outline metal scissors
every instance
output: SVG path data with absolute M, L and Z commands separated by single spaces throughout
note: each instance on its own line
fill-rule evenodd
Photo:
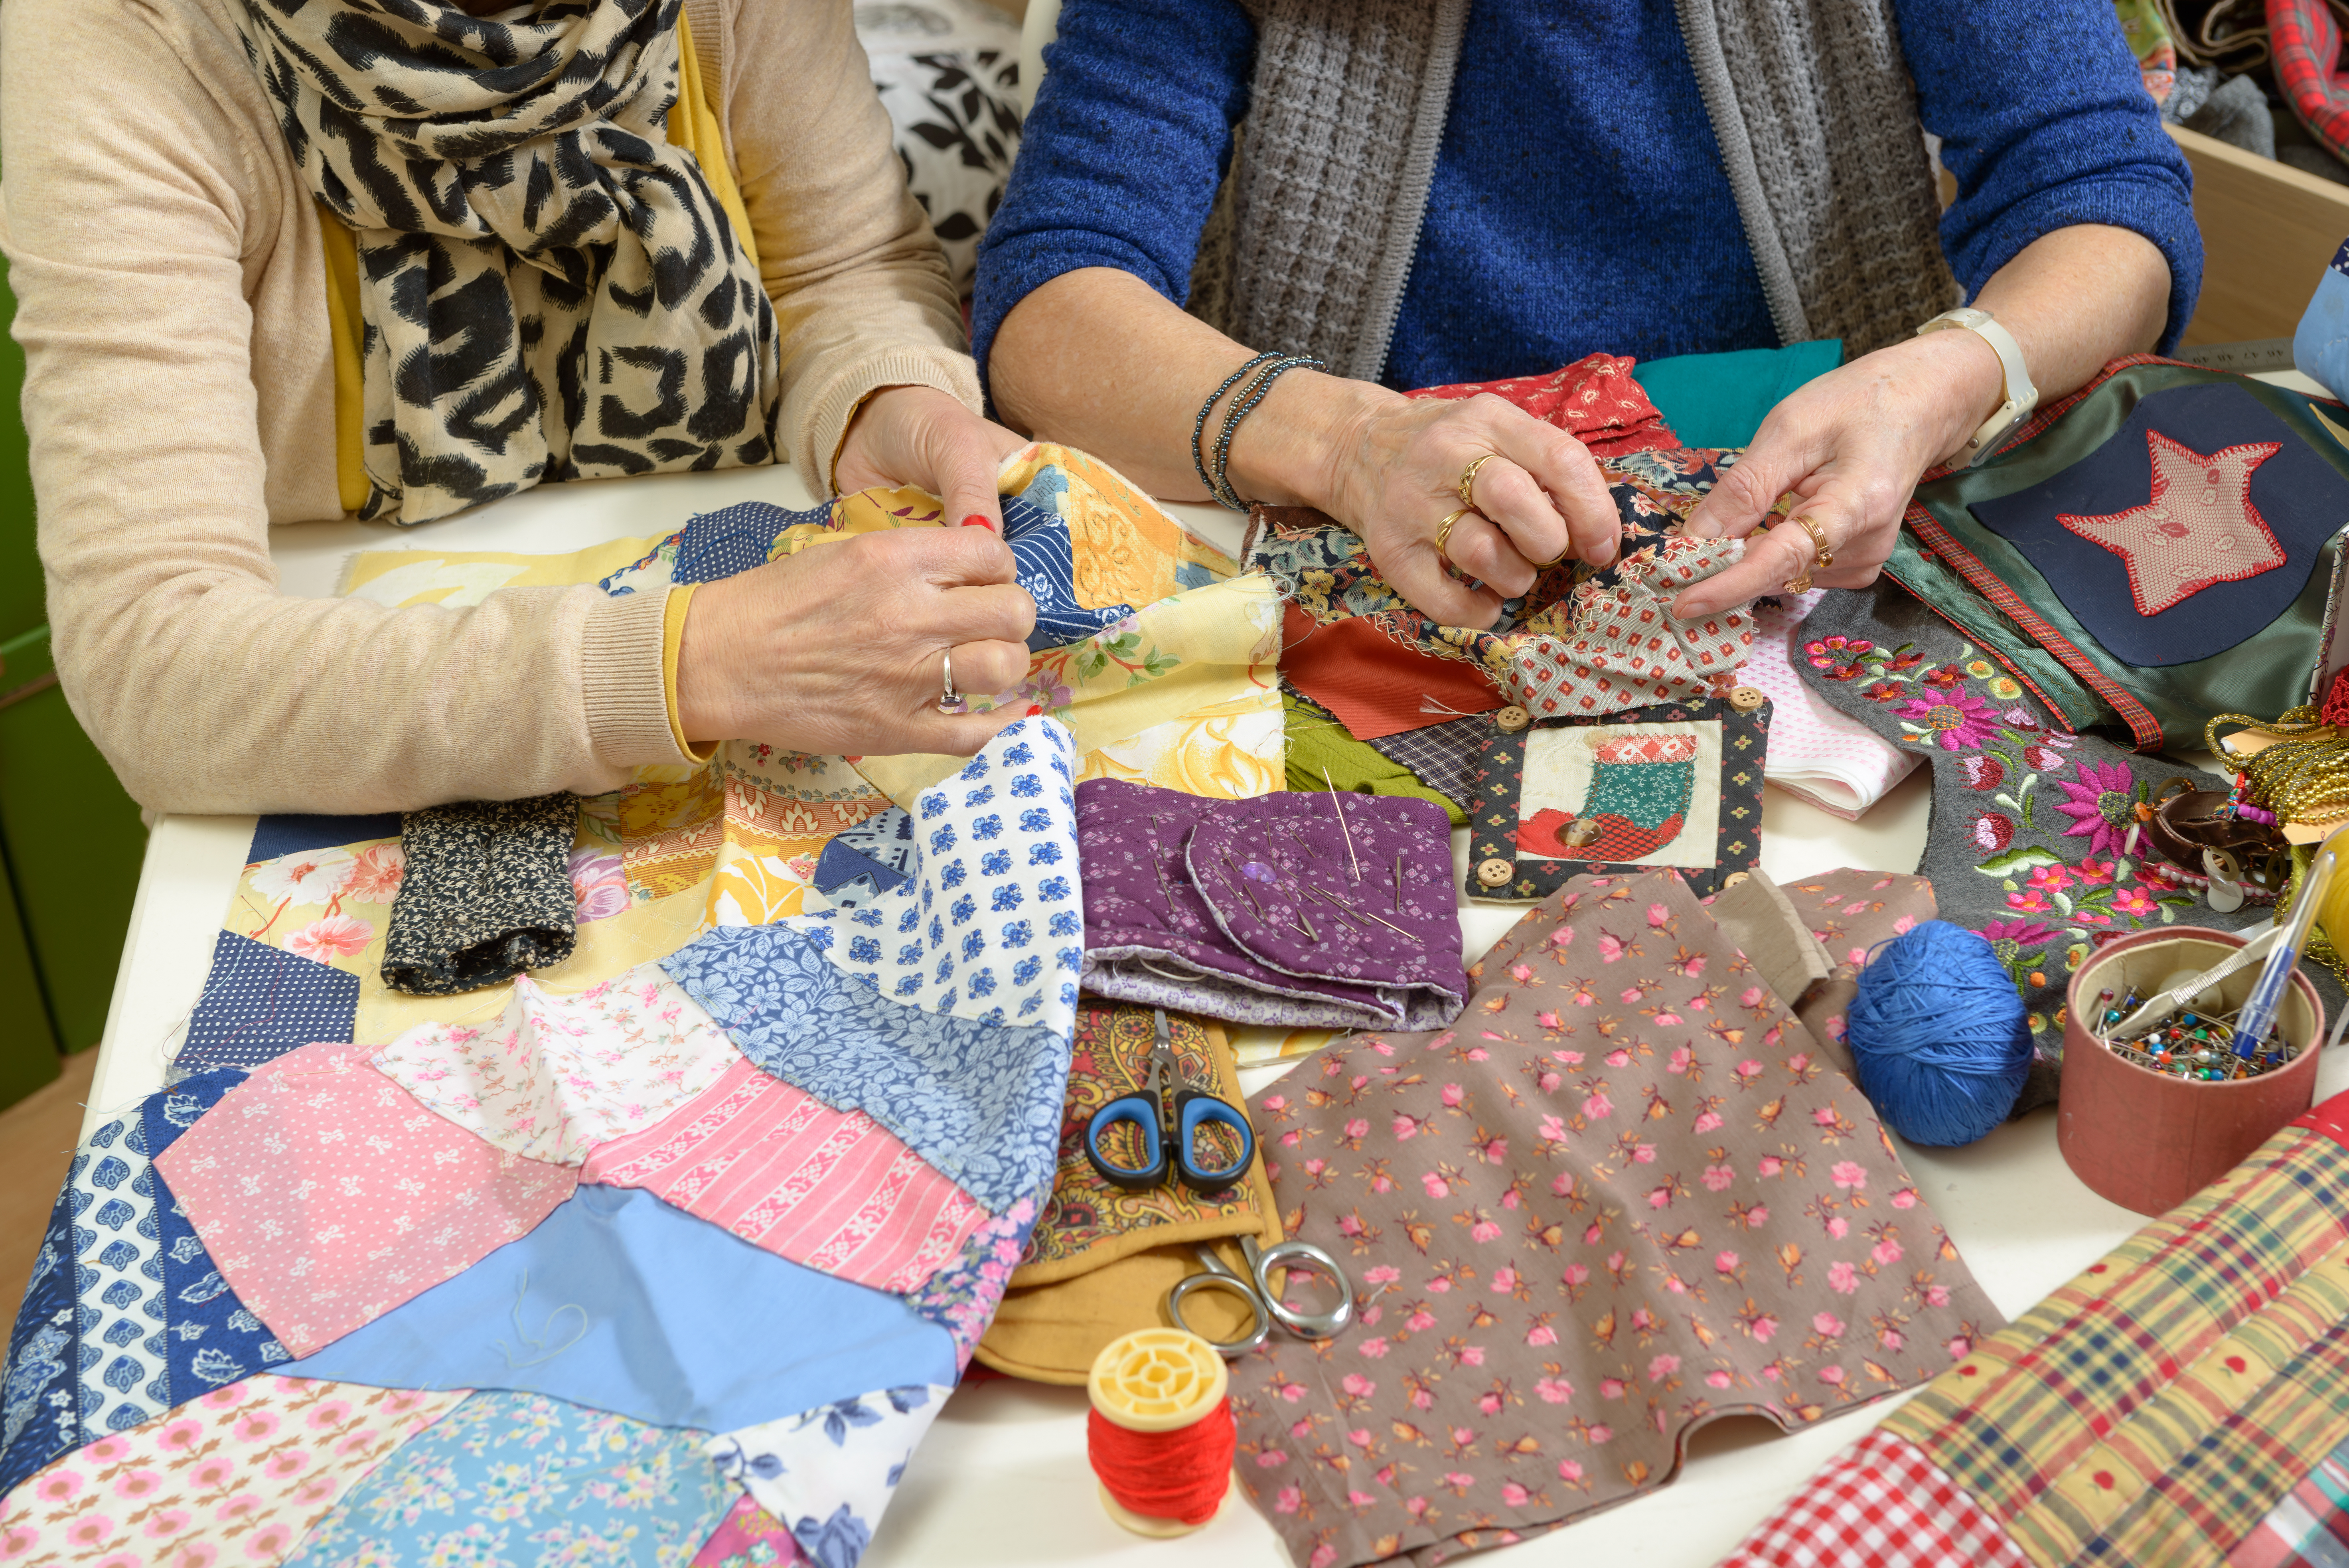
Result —
M 1197 1290 L 1219 1289 L 1242 1297 L 1255 1314 L 1255 1326 L 1245 1337 L 1230 1342 L 1207 1341 L 1226 1360 L 1246 1355 L 1264 1345 L 1276 1323 L 1299 1337 L 1310 1340 L 1331 1339 L 1350 1324 L 1354 1308 L 1352 1287 L 1345 1272 L 1330 1252 L 1311 1243 L 1293 1239 L 1264 1249 L 1253 1236 L 1242 1236 L 1240 1243 L 1249 1272 L 1246 1277 L 1230 1270 L 1209 1246 L 1195 1244 L 1195 1253 L 1207 1271 L 1178 1280 L 1166 1297 L 1166 1313 L 1174 1327 L 1196 1334 L 1183 1318 L 1182 1303 Z M 1337 1304 L 1325 1312 L 1305 1314 L 1287 1305 L 1271 1285 L 1269 1274 L 1274 1268 L 1324 1274 L 1338 1286 Z
M 1084 1150 L 1092 1167 L 1104 1180 L 1124 1190 L 1139 1190 L 1165 1183 L 1171 1175 L 1202 1196 L 1218 1195 L 1241 1180 L 1256 1154 L 1254 1132 L 1243 1112 L 1208 1091 L 1188 1087 L 1173 1049 L 1168 1020 L 1163 1008 L 1155 1012 L 1154 1035 L 1146 1089 L 1112 1100 L 1093 1114 L 1085 1129 Z M 1144 1147 L 1142 1166 L 1116 1164 L 1102 1150 L 1102 1138 L 1107 1129 L 1123 1122 L 1137 1127 Z M 1237 1136 L 1237 1157 L 1226 1166 L 1207 1167 L 1197 1163 L 1197 1134 L 1206 1126 L 1224 1127 Z M 1174 1091 L 1170 1107 L 1161 1084 L 1170 1080 Z M 1173 1129 L 1171 1154 L 1166 1130 Z

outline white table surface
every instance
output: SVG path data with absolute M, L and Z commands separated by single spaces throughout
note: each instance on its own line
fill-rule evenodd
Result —
M 1112 1525 L 1098 1508 L 1085 1456 L 1082 1391 L 999 1379 L 958 1390 L 912 1464 L 864 1563 L 870 1568 L 939 1563 L 1149 1563 L 1169 1568 L 1283 1568 L 1287 1553 L 1253 1510 L 1237 1498 L 1207 1529 L 1174 1542 L 1144 1541 Z M 151 835 L 96 1074 L 85 1133 L 108 1111 L 155 1090 L 197 997 L 254 827 L 254 817 L 162 817 Z M 2017 1314 L 2124 1238 L 2143 1220 L 2092 1194 L 2067 1171 L 2056 1148 L 2053 1112 L 2040 1112 L 1960 1151 L 1901 1147 L 1904 1158 L 1983 1288 L 2008 1315 Z M 1723 1417 L 1693 1435 L 1678 1480 L 1630 1502 L 1506 1551 L 1509 1568 L 1599 1563 L 1699 1568 L 1715 1562 L 1818 1464 L 1891 1411 L 1893 1398 L 1785 1437 L 1759 1417 Z M 469 514 L 408 530 L 350 522 L 280 528 L 272 547 L 288 595 L 328 596 L 349 554 L 364 549 L 568 551 L 615 537 L 665 535 L 693 513 L 754 497 L 798 508 L 809 496 L 787 468 L 567 484 L 525 493 Z M 1846 866 L 1909 871 L 1918 867 L 1926 832 L 1930 770 L 1919 770 L 1859 824 L 1845 823 L 1772 787 L 1764 792 L 1762 867 L 1777 880 Z M 1468 905 L 1461 914 L 1466 952 L 1481 953 L 1521 912 L 1513 907 Z M 1213 507 L 1172 509 L 1217 544 L 1237 547 L 1238 519 Z M 2349 1052 L 2319 1065 L 2319 1099 L 2349 1086 Z M 1274 1065 L 1244 1074 L 1251 1094 L 1283 1070 Z M 1465 876 L 1465 831 L 1454 834 L 1454 862 Z

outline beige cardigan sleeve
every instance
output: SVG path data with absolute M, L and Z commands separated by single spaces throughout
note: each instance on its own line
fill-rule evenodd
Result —
M 321 373 L 286 346 L 325 345 L 324 330 L 287 330 L 288 314 L 325 311 L 313 212 L 219 0 L 13 0 L 0 10 L 0 207 L 27 369 L 25 404 L 57 666 L 76 713 L 136 798 L 160 811 L 367 813 L 459 799 L 612 790 L 639 763 L 684 762 L 669 734 L 660 674 L 661 594 L 607 600 L 592 587 L 504 589 L 463 610 L 282 597 L 268 551 L 272 453 L 256 381 Z M 828 458 L 856 401 L 879 386 L 968 378 L 944 272 L 904 188 L 843 4 L 753 3 L 772 29 L 747 26 L 727 61 L 743 103 L 731 129 L 785 336 L 789 439 Z M 880 193 L 852 176 L 886 166 Z

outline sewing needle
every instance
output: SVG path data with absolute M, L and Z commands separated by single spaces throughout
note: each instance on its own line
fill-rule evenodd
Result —
M 1352 879 L 1357 885 L 1362 880 L 1359 861 L 1350 840 L 1350 833 L 1343 815 L 1342 805 L 1326 764 L 1323 769 L 1326 785 L 1329 789 L 1346 844 L 1352 870 Z

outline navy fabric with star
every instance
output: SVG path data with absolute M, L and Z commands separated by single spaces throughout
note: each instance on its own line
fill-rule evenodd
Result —
M 2304 587 L 2327 540 L 2349 523 L 2349 480 L 2241 387 L 2215 383 L 2166 389 L 2146 395 L 2117 431 L 2084 458 L 2042 483 L 1971 506 L 1974 517 L 2025 556 L 2072 616 L 2114 658 L 2146 668 L 2186 664 L 2211 658 L 2244 641 L 2286 613 Z

